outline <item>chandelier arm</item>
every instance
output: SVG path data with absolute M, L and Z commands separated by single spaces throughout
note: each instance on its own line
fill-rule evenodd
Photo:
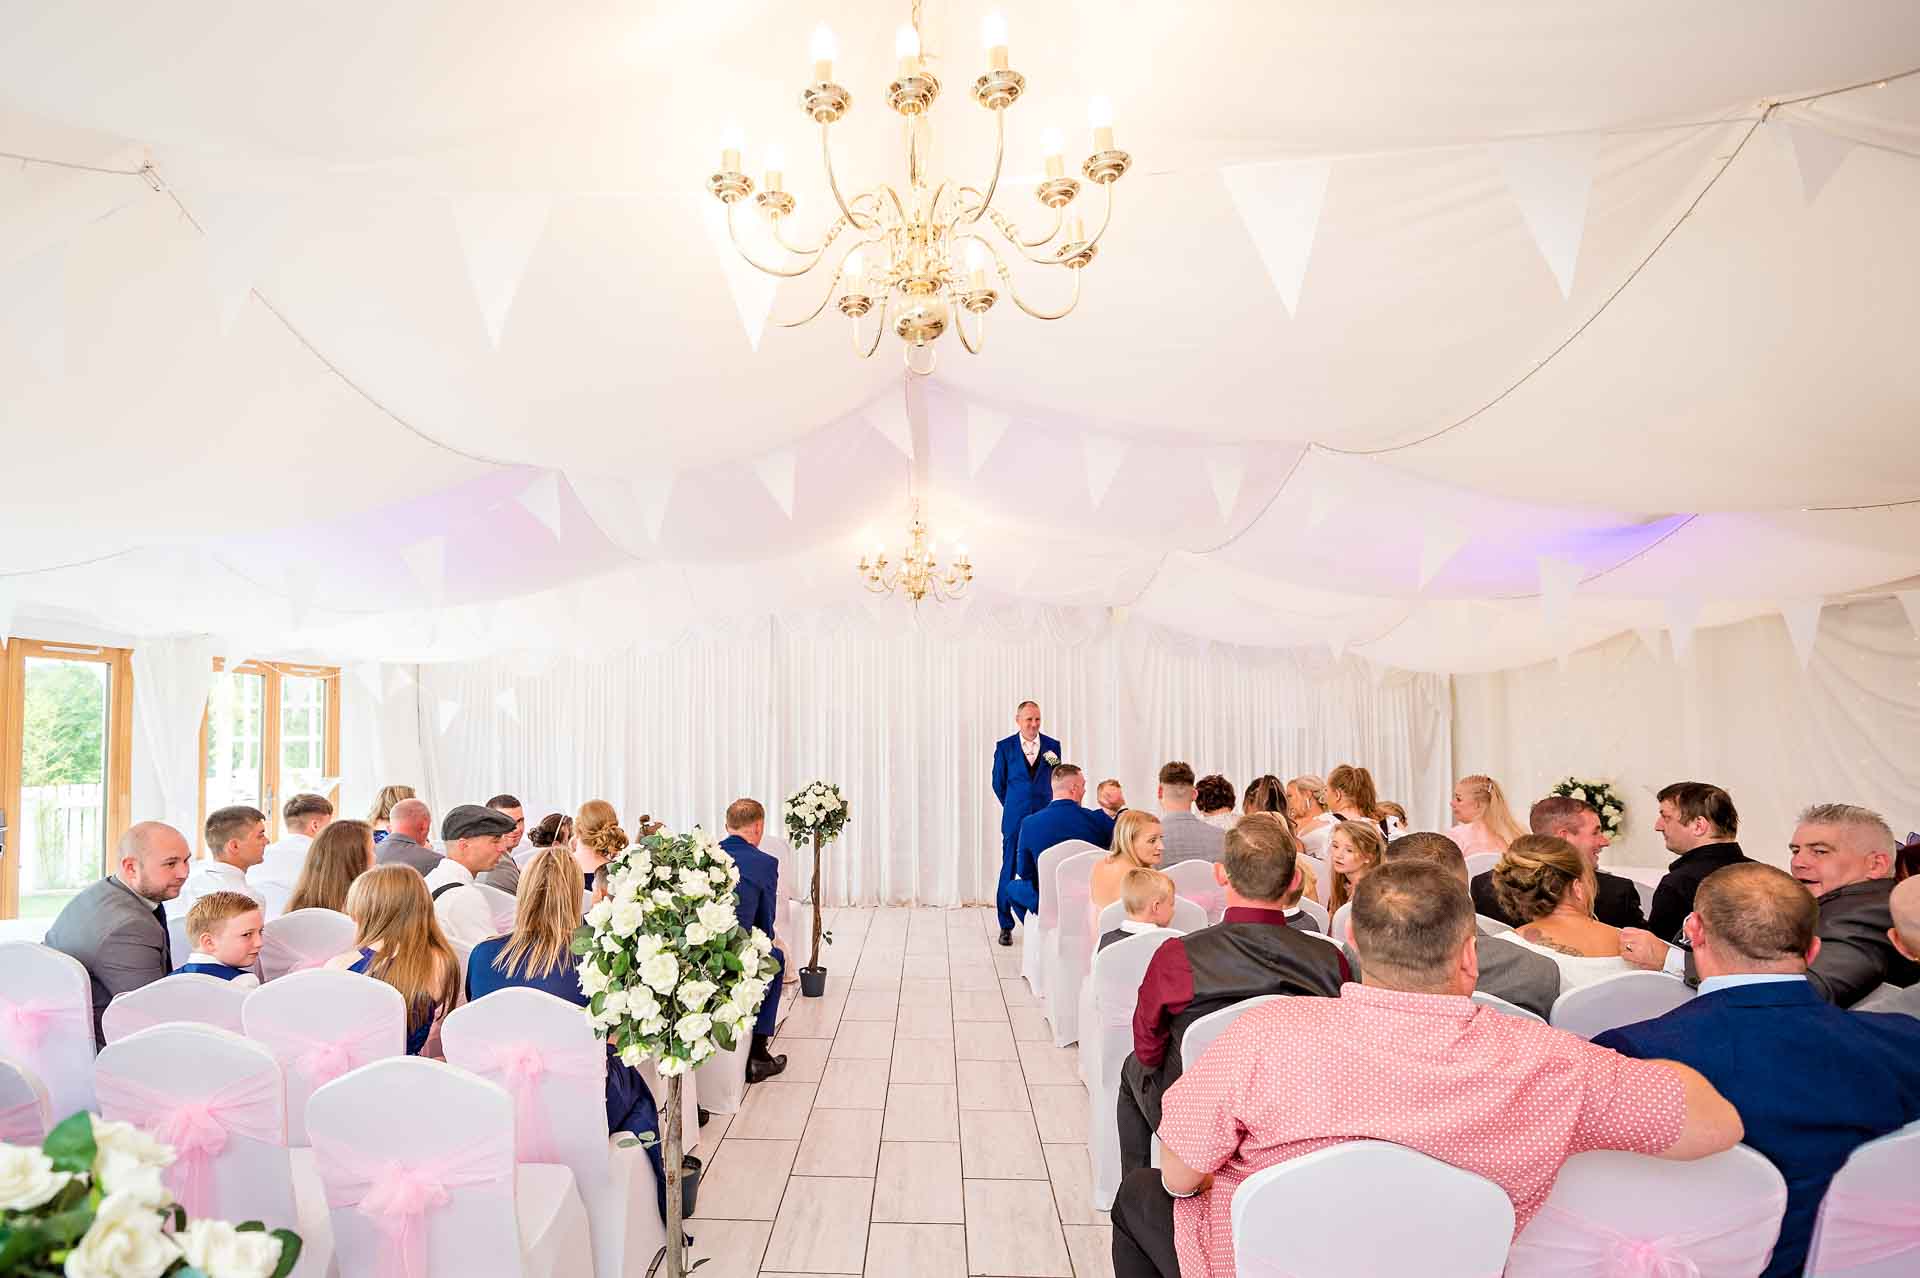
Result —
M 1114 206 L 1113 190 L 1116 183 L 1109 182 L 1103 184 L 1105 192 L 1105 203 L 1102 220 L 1099 228 L 1093 236 L 1087 243 L 1087 248 L 1091 249 L 1097 246 L 1104 235 L 1110 224 Z
M 739 239 L 734 214 L 738 203 L 728 203 L 726 217 L 730 237 L 740 257 L 750 265 L 766 274 L 782 278 L 797 278 L 810 272 L 818 263 L 828 244 L 823 244 L 806 265 L 797 269 L 786 269 L 768 266 L 756 260 Z
M 999 260 L 999 274 L 1006 285 L 1010 296 L 1018 308 L 1031 317 L 1048 321 L 1064 318 L 1076 308 L 1080 297 L 1080 270 L 1070 270 L 1073 282 L 1070 299 L 1064 308 L 1053 313 L 1037 310 L 1031 306 L 1020 296 L 1011 271 L 1003 260 Z M 995 249 L 996 260 L 1000 256 Z
M 797 256 L 817 255 L 830 245 L 837 236 L 848 224 L 847 220 L 843 217 L 836 219 L 828 228 L 819 245 L 809 248 L 798 247 L 788 242 L 782 228 L 785 218 L 769 218 L 774 239 L 781 248 Z
M 978 355 L 984 347 L 984 330 L 985 318 L 984 314 L 977 316 L 976 321 L 979 331 L 979 345 L 969 339 L 965 329 L 965 308 L 954 305 L 954 328 L 964 349 L 971 355 Z
M 842 213 L 855 228 L 866 232 L 879 229 L 878 220 L 870 217 L 865 223 L 855 213 L 841 193 L 834 170 L 829 141 L 830 123 L 823 122 L 821 126 L 821 141 L 823 164 L 832 194 Z M 854 203 L 858 203 L 860 197 L 856 196 Z
M 872 358 L 887 328 L 886 319 L 891 301 L 891 291 L 882 296 L 878 320 L 873 340 L 862 352 L 859 345 L 857 323 L 851 328 L 854 351 L 863 359 Z
M 1005 107 L 995 109 L 996 125 L 996 150 L 992 173 L 989 184 L 978 206 L 969 214 L 962 214 L 965 224 L 973 224 L 990 208 L 1002 173 L 1004 153 L 1004 131 Z M 956 221 L 955 228 L 963 223 Z
M 836 266 L 835 272 L 819 304 L 811 311 L 803 317 L 792 321 L 775 321 L 776 325 L 783 328 L 797 328 L 809 323 L 823 312 L 827 304 L 832 301 L 839 286 L 843 280 L 846 261 L 852 254 L 881 241 L 869 239 L 849 247 Z
M 1033 247 L 1046 244 L 1058 233 L 1062 215 L 1056 210 L 1053 232 L 1044 239 L 1030 243 L 1020 238 L 1012 224 L 1007 222 L 996 212 L 990 214 L 990 219 L 1010 245 L 1018 250 L 1021 256 L 1031 262 L 1042 265 L 1059 265 L 1059 258 L 1049 255 L 1037 255 L 1029 250 Z

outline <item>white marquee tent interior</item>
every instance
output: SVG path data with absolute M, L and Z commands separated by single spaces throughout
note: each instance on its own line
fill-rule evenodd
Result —
M 1487 770 L 1524 801 L 1567 772 L 1613 778 L 1632 805 L 1622 863 L 1659 864 L 1651 792 L 1682 774 L 1720 781 L 1741 801 L 1750 850 L 1779 859 L 1797 804 L 1850 799 L 1920 822 L 1920 236 L 1920 8 L 1904 0 L 1667 2 L 1044 3 L 1010 8 L 1013 59 L 1031 90 L 1010 112 L 1005 208 L 1031 210 L 1045 125 L 1084 151 L 1084 97 L 1106 93 L 1134 164 L 1074 315 L 1049 325 L 996 310 L 977 358 L 946 342 L 932 377 L 905 378 L 893 342 L 861 361 L 836 314 L 791 330 L 823 283 L 770 284 L 732 260 L 705 184 L 725 124 L 784 147 L 803 234 L 830 220 L 810 126 L 794 104 L 814 23 L 833 25 L 856 108 L 834 135 L 844 173 L 898 178 L 897 132 L 880 101 L 897 13 L 856 3 L 248 5 L 202 0 L 143 9 L 15 1 L 0 58 L 0 633 L 135 649 L 135 813 L 194 824 L 197 720 L 214 655 L 345 664 L 345 807 L 388 780 L 416 782 L 439 808 L 510 788 L 544 811 L 598 795 L 678 824 L 715 821 L 726 799 L 831 777 L 856 797 L 856 820 L 830 881 L 839 900 L 944 904 L 990 897 L 997 843 L 986 761 L 1020 697 L 1037 696 L 1071 756 L 1144 803 L 1165 757 L 1245 779 L 1365 761 L 1420 825 L 1442 825 L 1453 775 Z M 904 536 L 913 486 L 940 543 L 968 545 L 978 578 L 964 602 L 919 607 L 862 593 L 853 561 Z M 956 90 L 936 108 L 937 164 L 977 181 L 992 154 L 991 118 Z M 981 64 L 976 3 L 929 0 L 927 46 L 960 84 Z

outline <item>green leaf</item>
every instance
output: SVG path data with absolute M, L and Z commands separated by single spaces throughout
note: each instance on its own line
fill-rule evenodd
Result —
M 613 966 L 610 974 L 615 977 L 623 976 L 628 972 L 631 966 L 631 954 L 623 949 L 614 956 Z
M 11 1274 L 21 1271 L 29 1260 L 43 1257 L 52 1242 L 36 1227 L 38 1223 L 28 1218 L 22 1218 L 10 1226 L 0 1225 L 0 1273 Z
M 209 1278 L 204 1270 L 194 1266 L 184 1264 L 179 1267 L 168 1272 L 171 1278 Z
M 51 1129 L 43 1143 L 43 1152 L 52 1162 L 56 1170 L 79 1174 L 90 1174 L 97 1152 L 89 1114 L 82 1112 L 69 1117 Z
M 594 948 L 594 940 L 593 931 L 590 926 L 582 925 L 573 935 L 570 945 L 571 951 L 577 955 L 585 955 L 591 953 Z
M 295 1233 L 284 1228 L 272 1230 L 272 1235 L 282 1243 L 281 1256 L 270 1278 L 286 1278 L 292 1271 L 299 1259 L 303 1246 L 302 1239 Z
M 187 1215 L 185 1209 L 182 1205 L 176 1203 L 171 1207 L 172 1226 L 175 1231 L 184 1230 L 187 1224 Z
M 83 1203 L 66 1210 L 42 1217 L 38 1223 L 50 1242 L 58 1246 L 71 1246 L 83 1236 L 92 1223 L 97 1211 L 91 1203 Z
M 723 966 L 727 972 L 739 972 L 744 969 L 744 965 L 736 953 L 729 951 L 722 956 Z
M 589 1004 L 590 1015 L 599 1016 L 604 1010 L 606 998 L 606 991 L 593 996 Z

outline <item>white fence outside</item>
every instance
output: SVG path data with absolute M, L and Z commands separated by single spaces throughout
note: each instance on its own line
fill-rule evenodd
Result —
M 100 784 L 23 787 L 20 819 L 9 832 L 9 851 L 18 855 L 21 868 L 20 894 L 79 889 L 93 882 L 104 874 L 104 791 Z

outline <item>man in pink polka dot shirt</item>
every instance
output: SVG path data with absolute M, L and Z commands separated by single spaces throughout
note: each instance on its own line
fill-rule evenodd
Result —
M 1246 1014 L 1223 1034 L 1165 1095 L 1161 1116 L 1162 1168 L 1129 1173 L 1113 1206 L 1115 1278 L 1234 1278 L 1230 1201 L 1237 1186 L 1254 1172 L 1349 1139 L 1396 1142 L 1494 1181 L 1514 1202 L 1517 1232 L 1539 1210 L 1568 1156 L 1593 1149 L 1625 1150 L 1674 1159 L 1696 1159 L 1730 1148 L 1744 1133 L 1737 1112 L 1697 1071 L 1672 1061 L 1630 1059 L 1567 1033 L 1474 1005 L 1476 927 L 1470 897 L 1454 875 L 1425 862 L 1399 862 L 1377 868 L 1357 888 L 1350 921 L 1364 983 L 1343 985 L 1339 999 L 1282 998 Z

